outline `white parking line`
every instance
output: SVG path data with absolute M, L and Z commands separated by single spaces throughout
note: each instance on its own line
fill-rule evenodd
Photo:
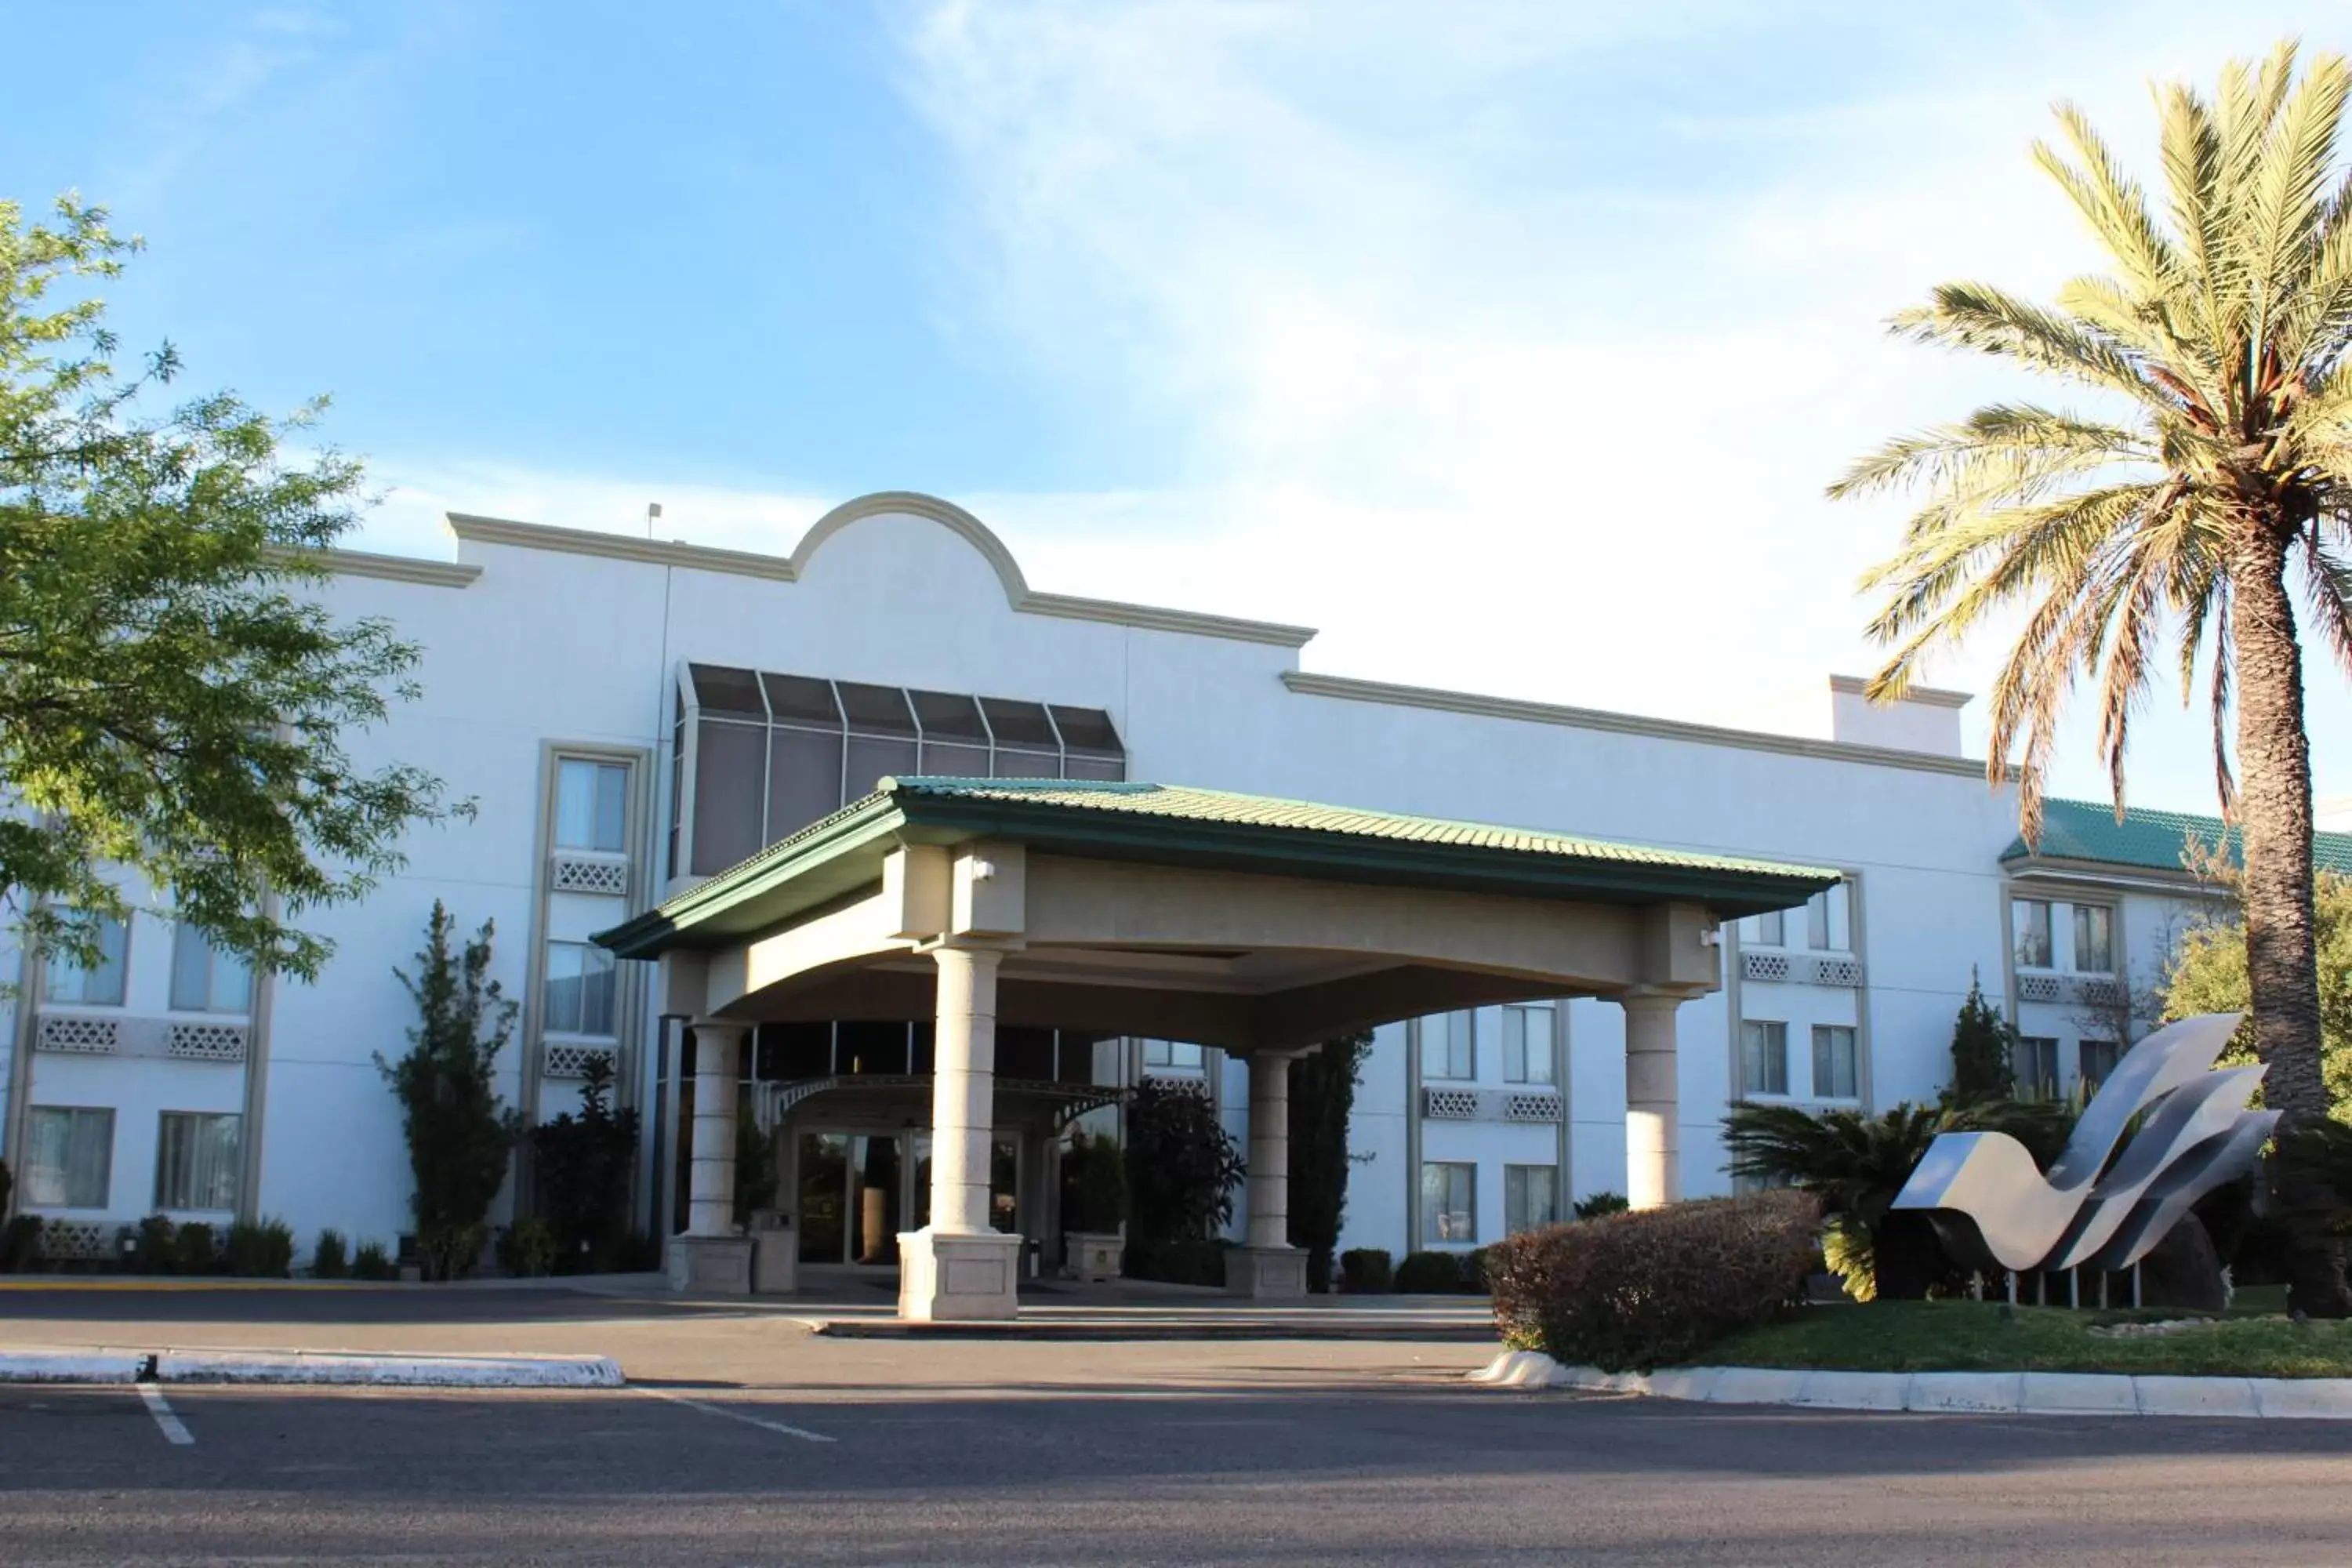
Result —
M 152 1385 L 140 1384 L 139 1391 L 143 1402 L 166 1440 L 175 1446 L 192 1446 L 194 1441 L 193 1435 L 171 1407 L 161 1392 Z
M 783 1423 L 763 1419 L 664 1390 L 636 1385 L 636 1392 L 663 1399 L 713 1415 L 814 1443 L 832 1443 L 837 1440 L 831 1436 Z

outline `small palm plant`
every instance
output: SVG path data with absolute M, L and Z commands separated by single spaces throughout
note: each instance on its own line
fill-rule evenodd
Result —
M 2326 1116 L 2314 925 L 2312 785 L 2295 590 L 2329 657 L 2352 669 L 2352 181 L 2337 165 L 2352 74 L 2342 57 L 2318 56 L 2298 79 L 2296 48 L 2285 43 L 2262 63 L 2232 62 L 2210 102 L 2179 83 L 2159 92 L 2163 206 L 2158 209 L 2078 110 L 2058 110 L 2070 154 L 2038 145 L 2036 158 L 2087 220 L 2111 270 L 2068 283 L 2050 309 L 1979 282 L 1947 284 L 1894 324 L 1916 340 L 2002 359 L 2086 397 L 2084 409 L 2010 401 L 1889 442 L 1832 486 L 1832 496 L 1914 489 L 1926 492 L 1896 552 L 1864 580 L 1887 595 L 1869 630 L 1893 652 L 1869 689 L 1878 699 L 1900 697 L 1930 656 L 2017 612 L 2023 622 L 1991 691 L 1990 773 L 2020 764 L 2022 828 L 2038 837 L 2043 785 L 2065 700 L 2078 677 L 2097 680 L 2100 743 L 2120 812 L 2130 722 L 2171 647 L 2184 702 L 2202 685 L 2210 708 L 2221 801 L 2241 825 L 2253 1025 L 2267 1098 L 2288 1133 Z M 2338 1256 L 2308 1246 L 2296 1262 L 2295 1301 L 2316 1315 L 2352 1309 Z

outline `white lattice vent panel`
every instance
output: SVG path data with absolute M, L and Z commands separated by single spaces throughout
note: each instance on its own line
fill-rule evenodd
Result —
M 1564 1112 L 1564 1102 L 1561 1095 L 1552 1091 L 1514 1090 L 1506 1092 L 1503 1098 L 1503 1120 L 1517 1122 L 1555 1123 L 1561 1120 Z
M 543 1075 L 548 1078 L 563 1079 L 579 1079 L 586 1077 L 589 1066 L 593 1061 L 602 1060 L 609 1066 L 618 1066 L 614 1060 L 614 1047 L 609 1044 L 589 1044 L 551 1041 L 545 1044 Z
M 1754 982 L 1786 982 L 1791 978 L 1792 965 L 1790 958 L 1781 952 L 1749 951 L 1742 952 L 1742 975 L 1744 980 Z
M 1172 1071 L 1156 1068 L 1149 1068 L 1143 1070 L 1142 1079 L 1163 1092 L 1175 1092 L 1190 1094 L 1203 1099 L 1210 1099 L 1211 1088 L 1204 1074 Z
M 169 1026 L 165 1054 L 171 1058 L 236 1064 L 247 1057 L 247 1029 L 242 1025 L 209 1022 L 173 1022 Z
M 83 1054 L 118 1054 L 122 1047 L 122 1027 L 121 1019 L 110 1016 L 62 1013 L 45 1013 L 39 1017 L 36 1041 L 37 1050 Z
M 2058 976 L 2042 974 L 2020 975 L 2018 982 L 2018 992 L 2021 1002 L 2053 1004 L 2061 1001 L 2061 987 Z
M 1477 1117 L 1479 1110 L 1479 1097 L 1475 1089 L 1424 1087 L 1423 1115 L 1430 1120 L 1472 1120 Z
M 2074 983 L 2075 998 L 2081 1005 L 2096 1007 L 2114 1007 L 2121 1005 L 2126 997 L 2120 984 L 2113 978 L 2092 976 L 2078 978 Z
M 1821 986 L 1857 989 L 1864 984 L 1864 968 L 1859 961 L 1848 958 L 1822 958 L 1814 962 L 1814 983 Z
M 110 1260 L 117 1255 L 116 1225 L 108 1222 L 54 1218 L 43 1215 L 38 1247 L 43 1258 L 54 1261 Z
M 629 868 L 626 859 L 560 851 L 553 857 L 551 884 L 554 892 L 623 897 L 628 894 Z

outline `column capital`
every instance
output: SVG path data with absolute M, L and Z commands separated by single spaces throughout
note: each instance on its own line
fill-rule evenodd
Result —
M 685 1026 L 701 1035 L 713 1034 L 730 1034 L 739 1039 L 751 1031 L 756 1026 L 753 1022 L 707 1016 L 689 1017 Z
M 1656 1010 L 1673 1008 L 1708 994 L 1704 988 L 1677 987 L 1642 985 L 1607 994 L 1605 999 L 1629 1009 Z

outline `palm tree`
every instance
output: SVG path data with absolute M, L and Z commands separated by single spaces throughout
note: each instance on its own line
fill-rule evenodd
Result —
M 2039 836 L 2042 786 L 2063 705 L 2079 674 L 2097 683 L 2102 750 L 2120 814 L 2127 731 L 2169 642 L 2185 703 L 2202 683 L 2210 705 L 2221 805 L 2241 827 L 2255 1046 L 2269 1068 L 2264 1091 L 2290 1131 L 2326 1116 L 2314 936 L 2311 776 L 2294 588 L 2298 586 L 2324 646 L 2352 668 L 2352 182 L 2336 166 L 2352 74 L 2340 56 L 2318 57 L 2300 77 L 2291 42 L 2262 62 L 2232 62 L 2210 102 L 2179 83 L 2158 91 L 2165 205 L 2160 214 L 2078 110 L 2057 110 L 2071 155 L 2037 143 L 2034 155 L 2088 221 L 2112 270 L 2069 283 L 2050 309 L 1979 283 L 1947 284 L 1893 326 L 1916 340 L 1994 355 L 2088 394 L 2086 410 L 2009 402 L 1888 443 L 1832 487 L 1833 497 L 1916 487 L 1927 491 L 1896 552 L 1864 580 L 1887 595 L 1869 630 L 1892 654 L 1870 687 L 1874 698 L 1900 697 L 1927 658 L 2004 611 L 2025 616 L 1991 695 L 1990 774 L 2018 762 L 2023 831 Z M 2339 1264 L 2315 1249 L 2296 1284 L 2305 1310 L 2340 1312 L 2349 1305 Z

